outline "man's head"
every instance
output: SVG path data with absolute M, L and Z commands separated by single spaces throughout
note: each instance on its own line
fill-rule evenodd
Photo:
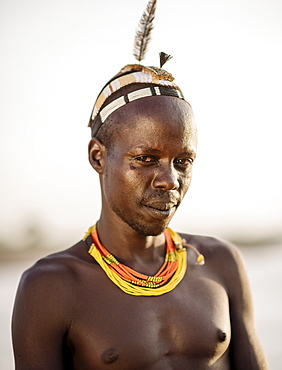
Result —
M 100 175 L 102 195 L 102 212 L 117 221 L 125 223 L 141 235 L 157 235 L 163 232 L 183 198 L 190 185 L 193 162 L 196 154 L 197 136 L 192 110 L 189 104 L 181 98 L 174 96 L 160 95 L 162 96 L 149 96 L 135 100 L 113 111 L 99 128 L 89 145 L 89 153 L 90 163 Z M 118 95 L 136 91 L 136 87 L 140 89 L 140 84 L 130 84 L 110 97 L 114 102 Z
M 99 94 L 94 105 L 89 122 L 91 128 L 92 136 L 97 138 L 108 147 L 110 144 L 110 136 L 119 128 L 115 127 L 111 128 L 113 120 L 111 118 L 112 113 L 129 103 L 149 96 L 174 96 L 184 100 L 183 94 L 174 81 L 174 77 L 169 73 L 161 68 L 153 67 L 146 67 L 139 64 L 137 65 L 128 65 L 122 68 L 120 72 L 111 79 L 104 87 Z

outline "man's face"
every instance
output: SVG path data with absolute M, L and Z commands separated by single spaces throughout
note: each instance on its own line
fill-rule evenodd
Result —
M 101 180 L 102 189 L 103 211 L 110 217 L 116 218 L 130 226 L 133 230 L 142 235 L 159 235 L 166 228 L 189 187 L 191 181 L 192 165 L 196 155 L 197 135 L 192 112 L 188 104 L 180 99 L 164 96 L 139 99 L 129 104 L 115 112 L 116 131 L 110 151 L 106 151 L 105 160 L 105 170 Z

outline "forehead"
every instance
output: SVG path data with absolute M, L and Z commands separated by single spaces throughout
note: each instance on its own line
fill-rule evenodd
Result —
M 197 142 L 197 131 L 191 106 L 185 101 L 175 97 L 163 96 L 155 96 L 153 97 L 143 98 L 128 104 L 114 112 L 112 116 L 113 129 L 115 130 L 114 137 L 114 142 L 118 141 L 119 138 L 132 144 L 137 144 L 148 140 L 151 142 L 164 140 L 165 143 L 187 145 L 192 145 L 196 146 Z

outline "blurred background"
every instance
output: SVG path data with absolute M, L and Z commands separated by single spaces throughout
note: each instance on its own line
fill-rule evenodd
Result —
M 86 229 L 98 219 L 100 210 L 100 199 L 98 178 L 88 163 L 87 152 L 90 130 L 87 125 L 95 98 L 105 83 L 126 64 L 135 63 L 132 53 L 135 30 L 148 1 L 114 0 L 0 0 L 0 198 L 0 301 L 0 350 L 0 368 L 11 370 L 13 366 L 10 332 L 10 320 L 15 292 L 21 273 L 37 259 L 52 251 L 66 248 L 80 239 Z M 282 361 L 281 349 L 282 329 L 282 272 L 280 266 L 282 255 L 282 214 L 281 135 L 282 113 L 281 107 L 282 65 L 282 1 L 276 0 L 159 0 L 152 39 L 143 65 L 158 65 L 158 52 L 163 51 L 174 56 L 165 67 L 172 73 L 187 99 L 193 106 L 199 130 L 199 144 L 192 185 L 171 226 L 178 231 L 213 235 L 236 242 L 244 254 L 253 290 L 258 331 L 272 369 L 279 369 Z

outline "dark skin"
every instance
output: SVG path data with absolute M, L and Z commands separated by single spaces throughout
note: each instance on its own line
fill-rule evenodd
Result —
M 168 370 L 173 369 L 241 369 L 267 369 L 266 361 L 255 331 L 250 288 L 241 256 L 236 247 L 210 237 L 181 234 L 185 241 L 195 247 L 205 256 L 206 262 L 205 266 L 197 266 L 195 251 L 187 249 L 188 265 L 185 277 L 175 289 L 168 293 L 155 297 L 138 297 L 126 294 L 110 281 L 101 268 L 88 253 L 86 243 L 81 241 L 69 249 L 49 256 L 39 261 L 23 275 L 16 298 L 13 316 L 13 339 L 16 369 L 124 369 Z M 114 112 L 112 116 L 120 125 L 112 147 L 108 149 L 94 138 L 89 145 L 89 162 L 99 174 L 101 186 L 102 202 L 101 214 L 97 228 L 102 243 L 121 262 L 142 273 L 154 275 L 163 263 L 165 248 L 164 231 L 189 187 L 191 179 L 192 167 L 196 155 L 197 135 L 190 106 L 185 102 L 176 98 L 160 96 L 137 100 Z

